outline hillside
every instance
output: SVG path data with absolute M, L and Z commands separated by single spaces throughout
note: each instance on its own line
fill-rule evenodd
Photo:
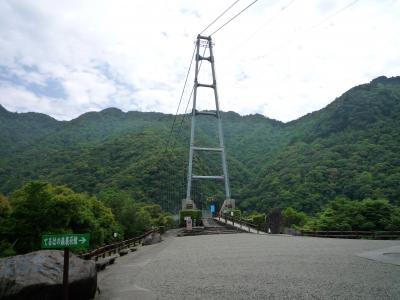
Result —
M 56 131 L 60 127 L 63 122 L 60 122 L 44 114 L 36 113 L 29 113 L 21 114 L 8 112 L 7 110 L 0 105 L 0 146 L 0 157 L 4 158 L 14 152 L 24 148 L 32 142 L 47 135 L 52 132 Z
M 323 109 L 286 124 L 258 115 L 241 116 L 233 112 L 222 113 L 233 196 L 242 208 L 264 210 L 273 206 L 291 206 L 309 212 L 316 212 L 328 201 L 338 196 L 344 196 L 350 199 L 387 198 L 393 203 L 400 204 L 400 77 L 390 78 L 380 77 L 369 83 L 352 88 Z M 69 122 L 61 122 L 42 114 L 32 113 L 17 114 L 9 112 L 0 106 L 0 193 L 9 194 L 27 180 L 39 179 L 58 184 L 65 184 L 77 191 L 98 194 L 106 189 L 125 190 L 139 201 L 151 201 L 162 204 L 168 210 L 177 210 L 185 193 L 186 166 L 189 126 L 188 117 L 184 120 L 182 129 L 177 136 L 182 116 L 177 119 L 178 126 L 173 133 L 174 141 L 167 151 L 165 146 L 174 116 L 160 113 L 125 112 L 112 108 L 97 112 L 88 112 Z M 213 145 L 217 128 L 211 118 L 199 121 L 197 136 L 202 145 Z M 194 186 L 195 201 L 202 202 L 210 195 L 223 200 L 219 184 L 199 183 Z M 218 174 L 220 163 L 215 156 L 197 170 L 200 174 Z M 203 161 L 208 159 L 198 156 L 195 161 Z
M 400 205 L 400 77 L 392 78 L 379 77 L 371 82 L 351 89 L 325 108 L 285 125 L 285 131 L 291 140 L 268 160 L 259 174 L 257 182 L 249 187 L 244 195 L 245 201 L 240 205 L 262 210 L 268 207 L 286 205 L 310 212 L 318 211 L 322 205 L 336 197 L 341 196 L 356 200 L 368 198 L 387 198 L 394 203 Z

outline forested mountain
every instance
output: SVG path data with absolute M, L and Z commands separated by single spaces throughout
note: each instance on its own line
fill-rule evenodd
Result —
M 223 122 L 233 196 L 242 208 L 249 210 L 265 210 L 271 207 L 292 207 L 312 213 L 320 210 L 322 205 L 340 195 L 354 201 L 369 198 L 386 198 L 395 204 L 400 205 L 400 77 L 389 78 L 379 77 L 370 83 L 354 87 L 323 109 L 286 124 L 260 115 L 241 116 L 233 112 L 223 113 Z M 0 106 L 0 192 L 7 195 L 27 181 L 34 179 L 44 180 L 56 184 L 65 184 L 75 191 L 99 194 L 105 190 L 127 191 L 136 201 L 155 202 L 170 210 L 178 209 L 185 190 L 188 137 L 190 125 L 189 118 L 180 115 L 177 119 L 170 143 L 166 146 L 174 116 L 159 113 L 125 112 L 112 108 L 97 112 L 89 112 L 71 121 L 61 122 L 44 115 L 35 113 L 10 113 Z M 198 145 L 212 145 L 216 142 L 216 125 L 211 117 L 199 118 L 199 127 L 196 133 Z M 201 182 L 194 185 L 194 199 L 202 203 L 208 196 L 223 200 L 222 184 Z M 221 173 L 219 157 L 206 158 L 198 155 L 195 159 L 195 173 L 202 175 Z
M 247 192 L 243 194 L 243 207 L 256 207 L 260 210 L 273 206 L 291 206 L 309 212 L 318 211 L 322 205 L 338 196 L 342 196 L 356 200 L 368 198 L 386 198 L 396 204 L 400 204 L 400 77 L 390 78 L 380 77 L 367 84 L 354 87 L 323 109 L 285 125 L 284 131 L 288 136 L 288 142 L 268 159 L 258 175 L 257 182 L 247 188 Z
M 36 113 L 29 113 L 21 114 L 9 112 L 0 105 L 0 156 L 4 158 L 13 152 L 23 148 L 36 140 L 37 140 L 56 130 L 60 127 L 63 122 L 60 122 L 44 114 Z

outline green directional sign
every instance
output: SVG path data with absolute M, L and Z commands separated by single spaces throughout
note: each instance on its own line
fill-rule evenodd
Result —
M 41 244 L 43 249 L 54 249 L 75 248 L 85 248 L 89 247 L 90 234 L 55 234 L 53 235 L 43 235 Z

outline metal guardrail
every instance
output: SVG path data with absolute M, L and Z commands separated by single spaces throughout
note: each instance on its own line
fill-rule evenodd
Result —
M 300 231 L 300 235 L 302 236 L 319 237 L 340 238 L 359 239 L 363 238 L 378 239 L 400 239 L 400 231 Z
M 227 216 L 218 216 L 218 220 L 221 222 L 225 222 L 225 225 L 229 219 L 232 223 L 234 227 L 235 222 L 236 223 L 242 226 L 239 227 L 242 227 L 243 225 L 248 227 L 248 228 L 250 232 L 250 228 L 258 231 L 256 232 L 259 233 L 259 231 L 266 232 L 263 230 L 261 230 L 262 225 L 258 225 L 250 222 L 245 221 L 241 219 L 237 219 L 233 217 Z M 223 221 L 221 220 L 222 218 L 223 220 Z
M 99 257 L 103 257 L 109 256 L 118 252 L 122 249 L 128 248 L 132 246 L 136 246 L 136 244 L 140 244 L 144 238 L 153 233 L 158 231 L 158 229 L 153 229 L 139 236 L 135 237 L 122 241 L 111 244 L 105 245 L 88 252 L 83 254 L 80 254 L 79 257 L 87 260 L 95 258 L 93 260 L 97 261 Z

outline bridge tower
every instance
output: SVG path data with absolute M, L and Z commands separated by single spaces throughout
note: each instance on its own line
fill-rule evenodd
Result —
M 213 51 L 213 44 L 211 36 L 204 36 L 198 35 L 196 43 L 195 72 L 193 98 L 193 104 L 191 120 L 191 129 L 188 166 L 186 199 L 182 200 L 182 210 L 191 209 L 196 208 L 194 202 L 191 198 L 192 182 L 194 180 L 223 180 L 225 189 L 225 200 L 221 208 L 221 212 L 227 208 L 235 208 L 235 201 L 231 198 L 228 172 L 224 142 L 222 124 L 219 106 Z M 218 131 L 219 147 L 214 148 L 195 145 L 195 136 L 196 118 L 203 115 L 215 117 L 217 124 Z M 223 175 L 204 176 L 206 175 L 193 174 L 193 157 L 195 151 L 212 152 L 218 152 L 221 156 Z M 215 107 L 215 111 L 200 111 L 196 109 L 197 101 L 197 92 L 199 88 L 205 88 L 212 89 L 214 93 Z M 200 69 L 199 61 L 204 61 L 209 63 L 211 67 L 212 80 L 212 84 L 198 83 L 198 77 Z M 205 46 L 204 54 L 200 56 L 200 48 Z M 209 56 L 205 55 L 207 47 Z

